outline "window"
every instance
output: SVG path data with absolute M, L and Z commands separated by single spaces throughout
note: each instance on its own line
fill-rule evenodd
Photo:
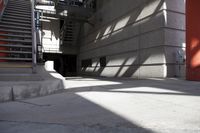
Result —
M 100 57 L 100 67 L 106 67 L 106 57 Z
M 82 60 L 81 62 L 81 66 L 84 67 L 91 67 L 92 65 L 92 60 L 90 59 L 85 59 L 87 60 Z

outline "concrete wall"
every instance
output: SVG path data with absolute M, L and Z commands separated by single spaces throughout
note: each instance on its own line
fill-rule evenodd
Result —
M 165 56 L 167 64 L 167 75 L 171 77 L 175 75 L 179 77 L 185 77 L 185 52 L 186 47 L 185 26 L 185 1 L 187 0 L 165 0 L 166 2 L 165 6 L 166 10 L 165 12 L 166 16 L 165 31 Z
M 45 21 L 42 21 L 42 40 L 43 48 L 44 52 L 48 52 L 46 53 L 53 52 L 60 52 L 60 47 L 59 40 L 60 42 L 59 35 L 60 28 L 59 21 L 57 20 L 50 20 L 46 19 Z
M 65 45 L 67 44 L 60 45 L 60 21 L 59 19 L 53 20 L 55 19 L 46 19 L 46 21 L 43 21 L 42 24 L 42 39 L 43 49 L 44 53 L 54 53 L 71 54 L 77 54 L 77 46 Z
M 46 53 L 52 53 L 69 54 L 77 54 L 77 46 L 73 46 L 65 44 L 64 45 L 60 45 L 60 18 L 58 16 L 56 17 L 42 16 L 41 24 L 42 29 L 41 30 L 40 37 L 42 42 L 43 48 L 43 52 Z M 42 10 L 40 9 L 47 11 L 55 12 L 54 6 L 42 5 L 38 5 L 37 4 L 36 9 Z M 41 2 L 45 2 L 45 0 L 43 1 L 39 1 Z
M 177 53 L 183 53 L 185 38 L 184 34 L 185 30 L 184 17 L 184 0 L 113 0 L 97 0 L 97 11 L 90 21 L 96 25 L 92 26 L 85 24 L 84 29 L 82 32 L 80 51 L 78 61 L 78 67 L 80 74 L 113 77 L 134 77 L 138 78 L 153 77 L 169 77 L 177 75 L 180 76 L 184 70 L 181 64 L 181 72 L 179 72 L 179 68 L 176 62 Z M 92 67 L 81 68 L 81 60 L 85 59 L 92 59 Z M 100 67 L 99 58 L 106 55 L 107 61 L 106 67 Z

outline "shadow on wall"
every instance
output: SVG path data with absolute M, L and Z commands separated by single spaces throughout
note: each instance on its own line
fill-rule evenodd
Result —
M 166 62 L 164 43 L 164 32 L 163 27 L 165 19 L 163 14 L 163 8 L 164 0 L 151 0 L 146 3 L 139 6 L 136 11 L 132 9 L 132 10 L 127 13 L 126 12 L 126 16 L 122 16 L 120 20 L 119 19 L 115 19 L 112 24 L 107 24 L 99 31 L 95 31 L 96 34 L 93 32 L 82 38 L 87 38 L 86 41 L 83 39 L 84 44 L 81 48 L 81 52 L 79 56 L 82 59 L 87 59 L 91 58 L 94 63 L 89 67 L 82 67 L 81 74 L 86 75 L 102 76 L 115 77 L 134 77 L 138 78 L 143 77 L 165 77 L 170 76 L 167 71 L 167 67 L 163 66 Z M 107 56 L 107 63 L 106 67 L 100 67 L 99 58 L 103 56 Z M 155 33 L 151 35 L 147 33 L 153 32 Z M 162 27 L 159 23 L 163 23 Z M 146 70 L 149 68 L 150 71 Z
M 114 51 L 118 51 L 117 48 L 117 46 L 121 47 L 125 47 L 129 48 L 129 46 L 124 42 L 132 38 L 138 34 L 139 33 L 134 33 L 132 36 L 131 34 L 126 36 L 121 40 L 117 40 L 117 36 L 118 37 L 124 34 L 123 32 L 124 30 L 128 30 L 127 27 L 130 28 L 134 28 L 139 32 L 141 32 L 139 27 L 143 27 L 141 26 L 146 23 L 151 20 L 150 19 L 156 15 L 154 13 L 158 12 L 163 4 L 163 1 L 161 1 L 156 8 L 152 16 L 147 16 L 147 17 L 143 19 L 140 19 L 140 16 L 142 16 L 146 5 L 143 4 L 135 14 L 132 14 L 132 12 L 129 13 L 128 16 L 123 17 L 121 20 L 117 21 L 111 25 L 106 28 L 105 28 L 98 33 L 94 42 L 93 41 L 88 43 L 88 45 L 92 43 L 96 43 L 97 46 L 98 44 L 98 42 L 105 43 L 107 43 L 106 41 L 108 40 L 108 45 L 110 40 L 114 40 L 115 41 L 110 43 L 116 44 L 110 47 L 108 46 L 107 48 Z M 140 64 L 143 64 L 148 57 L 147 55 L 144 59 L 144 55 L 142 59 L 141 59 L 139 42 L 138 41 L 140 41 L 136 39 L 132 41 L 136 41 L 138 42 L 136 43 L 133 42 L 133 44 L 138 45 L 134 47 L 139 50 L 137 51 L 138 50 L 133 51 L 132 49 L 134 48 L 130 47 L 130 49 L 125 49 L 124 52 L 128 53 L 133 52 L 135 53 L 134 57 L 129 57 L 125 59 L 122 59 L 125 61 L 121 62 L 117 67 L 114 62 L 114 64 L 109 65 L 109 62 L 107 65 L 107 68 L 99 67 L 98 62 L 96 65 L 94 69 L 94 71 L 92 71 L 93 75 L 95 71 L 96 74 L 94 75 L 104 75 L 101 73 L 103 73 L 105 69 L 109 69 L 108 67 L 114 67 L 114 69 L 118 69 L 119 70 L 115 73 L 113 72 L 114 75 L 111 75 L 116 77 L 121 76 L 130 77 L 136 73 L 140 66 Z M 91 68 L 84 68 L 83 70 L 82 68 L 82 72 L 87 72 L 89 71 L 87 70 Z M 119 75 L 123 69 L 127 69 L 124 72 L 124 74 Z M 130 60 L 130 58 L 133 58 L 131 63 L 127 63 L 128 60 Z M 138 76 L 140 75 L 135 74 Z M 151 3 L 152 2 L 148 3 L 151 4 Z M 148 19 L 148 21 L 145 20 Z M 145 23 L 143 22 L 144 20 L 145 22 Z M 99 47 L 98 47 L 98 48 L 102 49 Z M 120 49 L 123 50 L 123 49 L 124 48 Z M 105 55 L 107 54 L 105 53 L 104 53 Z M 126 51 L 129 50 L 131 51 Z M 128 70 L 127 68 L 128 66 Z M 97 70 L 98 68 L 98 72 Z
M 54 52 L 56 53 L 60 51 L 60 43 L 59 45 L 60 31 L 59 26 L 60 21 L 59 20 L 46 18 L 47 19 L 43 19 L 41 23 L 41 29 L 42 27 L 41 35 L 41 39 L 43 47 L 43 50 L 46 52 Z

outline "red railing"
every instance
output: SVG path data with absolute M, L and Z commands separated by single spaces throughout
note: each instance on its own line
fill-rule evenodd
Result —
M 0 0 L 0 20 L 2 16 L 6 5 L 7 4 L 7 0 Z M 7 50 L 7 47 L 2 47 L 1 44 L 6 44 L 6 42 L 0 41 L 0 50 L 3 50 L 1 51 L 6 50 Z M 5 57 L 8 55 L 5 53 L 0 52 L 0 57 Z M 7 60 L 1 59 L 0 58 L 0 62 L 4 62 Z M 7 34 L 4 32 L 0 31 L 0 34 Z M 0 36 L 0 38 L 4 38 L 6 37 Z

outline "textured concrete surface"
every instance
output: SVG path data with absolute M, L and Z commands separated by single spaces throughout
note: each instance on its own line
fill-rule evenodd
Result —
M 42 96 L 54 93 L 60 91 L 64 90 L 64 86 L 63 82 L 64 78 L 59 74 L 53 70 L 48 70 L 46 69 L 42 66 L 38 66 L 37 69 L 37 74 L 33 74 L 29 73 L 25 74 L 21 73 L 15 74 L 0 74 L 0 102 L 10 101 L 13 100 L 29 98 L 33 97 Z
M 0 103 L 0 132 L 3 133 L 79 133 L 200 133 L 200 82 L 192 82 L 174 79 L 156 79 L 142 80 L 120 79 L 108 79 L 102 78 L 98 79 L 90 78 L 81 78 L 69 78 L 65 81 L 66 87 L 66 92 L 43 97 L 25 100 L 19 100 L 14 102 Z

